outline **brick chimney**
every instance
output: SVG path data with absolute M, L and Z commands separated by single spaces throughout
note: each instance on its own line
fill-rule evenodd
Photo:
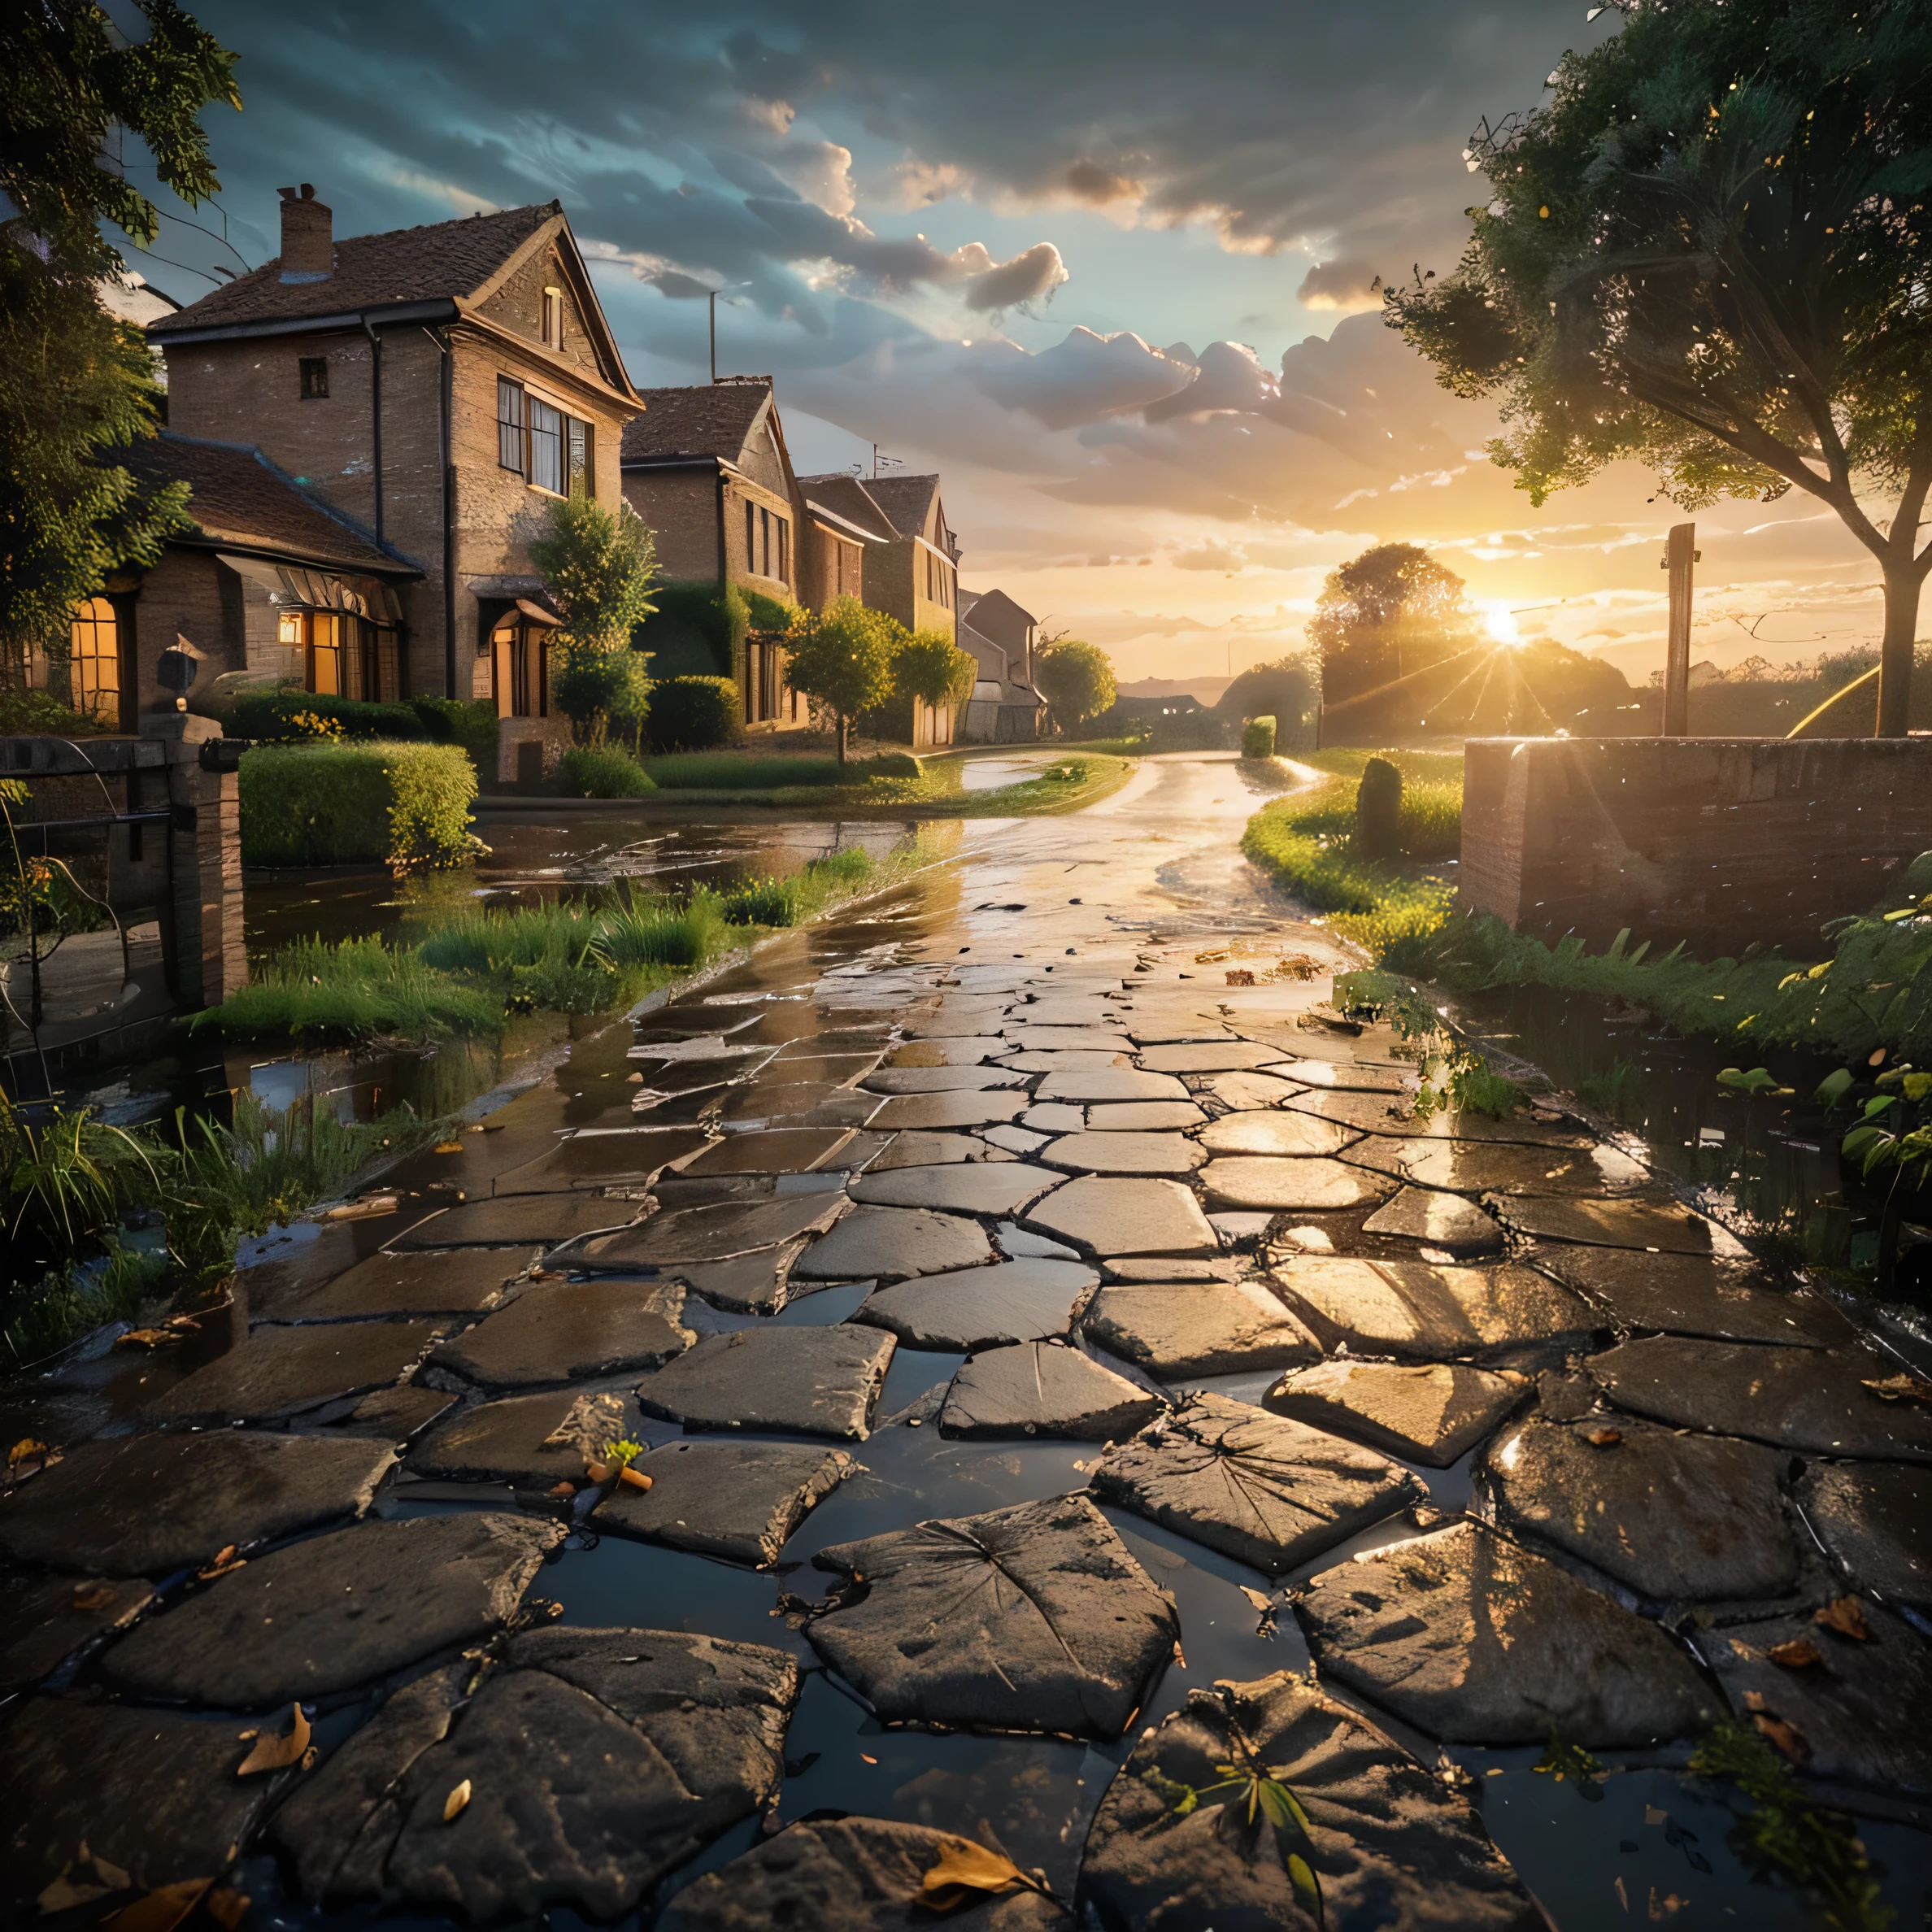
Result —
M 334 269 L 331 208 L 315 198 L 313 185 L 302 183 L 299 189 L 281 187 L 281 282 L 287 283 L 310 282 L 329 278 Z

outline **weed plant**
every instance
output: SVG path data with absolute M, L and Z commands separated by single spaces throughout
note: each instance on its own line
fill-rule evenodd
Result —
M 787 928 L 798 925 L 807 912 L 807 886 L 803 876 L 784 879 L 766 877 L 746 882 L 724 893 L 721 903 L 724 918 L 731 924 Z
M 622 903 L 598 913 L 592 947 L 596 956 L 611 968 L 664 967 L 696 969 L 709 963 L 733 943 L 720 896 L 707 888 L 698 888 L 684 901 L 633 890 Z
M 309 1044 L 390 1038 L 423 1042 L 450 1033 L 494 1033 L 502 1026 L 503 1005 L 489 991 L 435 965 L 416 948 L 391 948 L 378 938 L 333 942 L 311 938 L 285 947 L 220 1004 L 194 1016 L 189 1025 L 230 1038 Z

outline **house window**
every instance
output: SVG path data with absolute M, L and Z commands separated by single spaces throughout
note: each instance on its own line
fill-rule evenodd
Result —
M 789 549 L 789 521 L 781 518 L 777 520 L 778 542 L 778 577 L 789 585 L 791 581 Z
M 564 321 L 563 294 L 559 288 L 548 287 L 543 291 L 542 308 L 542 339 L 547 346 L 559 350 L 564 347 Z
M 344 695 L 342 620 L 336 612 L 320 611 L 307 613 L 308 660 L 307 682 L 307 690 L 317 694 Z
M 499 376 L 498 389 L 498 418 L 499 466 L 522 475 L 526 473 L 527 396 L 522 385 Z
M 759 514 L 762 557 L 759 568 L 762 575 L 770 578 L 772 559 L 771 520 L 768 511 L 761 507 Z
M 513 612 L 497 624 L 490 637 L 498 716 L 547 716 L 548 631 Z
M 590 424 L 573 418 L 568 419 L 568 494 L 573 498 L 588 498 L 594 495 L 594 433 Z
M 120 723 L 120 630 L 115 607 L 106 598 L 94 597 L 76 606 L 70 629 L 69 701 L 72 708 L 105 724 L 117 725 Z
M 745 568 L 747 574 L 755 572 L 757 567 L 756 556 L 756 506 L 748 499 L 745 503 L 746 541 L 745 545 L 746 559 Z
M 326 399 L 329 394 L 328 361 L 326 357 L 302 357 L 298 359 L 299 394 L 302 399 Z
M 533 485 L 559 495 L 566 494 L 565 446 L 565 418 L 562 411 L 537 398 L 528 398 L 530 464 L 527 476 Z

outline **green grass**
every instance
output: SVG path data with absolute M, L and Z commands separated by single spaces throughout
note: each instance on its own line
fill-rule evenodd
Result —
M 560 797 L 605 799 L 648 796 L 659 788 L 636 758 L 620 746 L 608 745 L 600 747 L 570 746 L 561 757 L 554 783 L 556 794 Z
M 391 1038 L 424 1042 L 443 1033 L 496 1032 L 501 1026 L 503 1006 L 486 989 L 433 965 L 415 948 L 391 948 L 376 938 L 332 942 L 302 940 L 284 948 L 222 1003 L 194 1016 L 189 1025 L 236 1039 L 276 1040 L 304 1044 Z
M 916 779 L 920 773 L 919 761 L 907 754 L 887 753 L 867 759 L 854 759 L 842 768 L 836 758 L 722 751 L 671 754 L 646 758 L 642 766 L 656 786 L 668 790 L 772 790 L 803 787 L 840 787 L 862 784 L 875 777 Z
M 798 924 L 803 912 L 805 894 L 802 877 L 781 879 L 768 877 L 746 882 L 728 891 L 724 897 L 724 916 L 733 925 L 756 925 L 775 928 L 791 927 Z

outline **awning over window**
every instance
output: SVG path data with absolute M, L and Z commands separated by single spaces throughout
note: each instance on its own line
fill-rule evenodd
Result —
M 379 579 L 360 576 L 339 576 L 322 571 L 229 553 L 217 553 L 219 560 L 246 580 L 267 591 L 272 601 L 283 608 L 344 611 L 384 625 L 399 625 L 402 620 L 400 603 L 394 588 Z
M 516 608 L 528 620 L 540 625 L 550 628 L 562 628 L 562 621 L 558 616 L 529 598 L 520 598 L 516 600 Z

